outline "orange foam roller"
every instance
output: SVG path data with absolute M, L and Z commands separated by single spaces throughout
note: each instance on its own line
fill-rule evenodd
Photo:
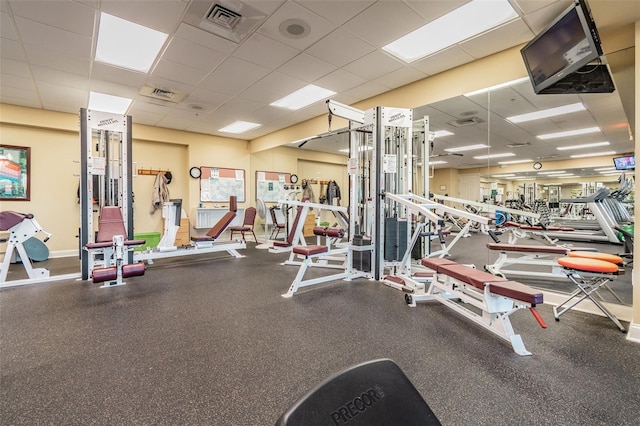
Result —
M 597 259 L 576 257 L 563 257 L 558 259 L 558 263 L 563 266 L 571 269 L 588 272 L 605 273 L 613 273 L 618 272 L 618 267 L 616 264 L 606 261 Z
M 596 252 L 584 251 L 570 251 L 568 254 L 569 257 L 595 259 L 605 261 L 619 265 L 623 264 L 623 259 L 619 256 L 607 253 Z

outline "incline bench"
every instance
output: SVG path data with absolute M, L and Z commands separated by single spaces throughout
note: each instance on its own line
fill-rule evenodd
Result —
M 520 335 L 515 333 L 509 319 L 510 315 L 520 309 L 529 309 L 541 327 L 546 328 L 546 324 L 534 307 L 538 304 L 543 304 L 543 296 L 541 292 L 521 283 L 498 277 L 486 272 L 442 258 L 423 258 L 421 264 L 435 271 L 435 275 L 426 294 L 422 295 L 405 294 L 405 299 L 409 305 L 414 306 L 417 301 L 436 300 L 478 324 L 511 344 L 515 352 L 521 355 L 532 355 L 526 349 Z M 471 305 L 480 310 L 480 314 L 468 308 L 465 304 Z
M 191 239 L 192 243 L 197 247 L 210 247 L 224 232 L 230 225 L 237 215 L 237 196 L 230 196 L 229 205 L 229 211 L 203 236 L 192 236 Z

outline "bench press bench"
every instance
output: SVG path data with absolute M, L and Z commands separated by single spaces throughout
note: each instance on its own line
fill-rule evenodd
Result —
M 485 270 L 493 274 L 501 277 L 548 278 L 564 279 L 565 275 L 557 262 L 557 258 L 566 256 L 571 252 L 578 251 L 595 252 L 595 249 L 585 248 L 570 248 L 558 246 L 534 245 L 494 243 L 489 243 L 485 246 L 491 251 L 498 251 L 499 255 L 493 264 L 488 264 L 484 266 Z M 551 268 L 546 270 L 537 269 L 533 270 L 524 270 L 508 269 L 514 265 L 524 265 Z
M 422 265 L 436 272 L 427 292 L 423 295 L 405 294 L 405 300 L 412 307 L 417 302 L 436 300 L 457 312 L 510 343 L 514 351 L 520 355 L 532 355 L 526 349 L 520 335 L 515 333 L 510 322 L 509 316 L 520 309 L 529 309 L 540 326 L 546 328 L 546 324 L 534 306 L 543 303 L 543 296 L 542 292 L 521 283 L 508 280 L 447 259 L 439 258 L 425 258 L 421 260 Z M 474 306 L 479 313 L 464 305 Z
M 328 245 L 306 245 L 304 246 L 294 246 L 292 249 L 292 255 L 300 255 L 304 257 L 296 276 L 286 293 L 281 296 L 286 298 L 290 298 L 297 292 L 299 288 L 336 280 L 346 279 L 350 279 L 350 274 L 347 268 L 351 264 L 349 247 L 335 248 L 330 249 Z M 320 277 L 312 278 L 305 280 L 303 279 L 307 270 L 312 264 L 315 258 L 316 259 L 339 254 L 346 256 L 342 266 L 343 270 L 338 273 Z

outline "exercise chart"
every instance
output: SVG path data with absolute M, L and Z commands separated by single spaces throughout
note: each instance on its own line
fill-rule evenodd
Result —
M 285 186 L 291 186 L 291 174 L 289 173 L 278 172 L 256 171 L 256 198 L 261 199 L 265 202 L 276 202 L 285 198 L 287 194 Z
M 231 196 L 237 196 L 237 202 L 241 203 L 246 201 L 245 190 L 245 171 L 241 169 L 236 169 L 212 167 L 201 167 L 200 188 L 200 201 L 205 202 L 228 202 Z

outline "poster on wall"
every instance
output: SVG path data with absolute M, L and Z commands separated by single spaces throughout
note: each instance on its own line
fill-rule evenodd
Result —
M 25 147 L 6 145 L 0 145 L 0 200 L 23 201 L 30 201 L 30 147 Z
M 261 199 L 265 202 L 277 202 L 286 198 L 288 188 L 291 184 L 291 173 L 256 171 L 256 198 Z
M 235 169 L 212 167 L 201 167 L 200 186 L 200 202 L 228 202 L 231 196 L 237 196 L 237 202 L 242 203 L 246 201 L 245 190 L 245 171 L 241 169 Z

